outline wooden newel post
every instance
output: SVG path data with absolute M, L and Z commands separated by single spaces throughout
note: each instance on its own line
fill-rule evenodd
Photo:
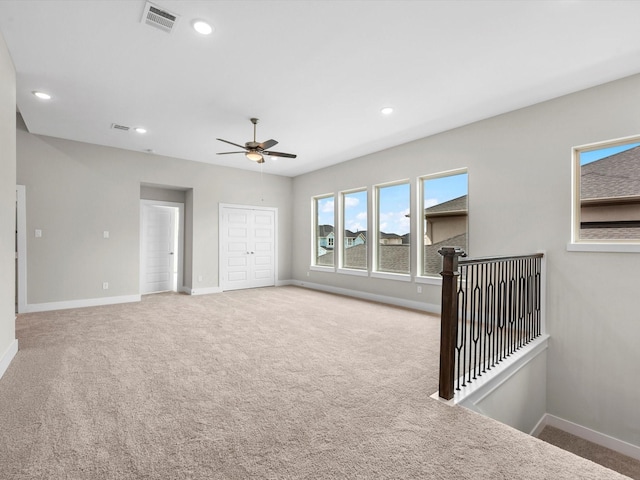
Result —
M 439 396 L 448 400 L 454 397 L 455 350 L 457 335 L 458 313 L 457 297 L 459 272 L 458 267 L 458 257 L 467 255 L 460 247 L 442 247 L 438 252 L 443 258 L 441 306 L 441 330 L 439 384 Z

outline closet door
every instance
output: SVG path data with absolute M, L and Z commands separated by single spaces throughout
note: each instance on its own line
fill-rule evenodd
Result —
M 221 253 L 220 257 L 221 271 L 221 286 L 223 290 L 229 290 L 270 286 L 275 285 L 275 211 L 271 210 L 231 207 L 226 206 L 221 208 Z

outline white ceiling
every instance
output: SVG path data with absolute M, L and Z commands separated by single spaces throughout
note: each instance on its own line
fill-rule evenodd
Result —
M 156 6 L 180 15 L 171 35 L 141 23 L 145 0 L 0 1 L 0 27 L 17 69 L 17 105 L 32 133 L 169 156 L 251 170 L 261 169 L 241 154 L 219 156 L 215 153 L 237 149 L 216 140 L 217 136 L 241 144 L 252 139 L 251 117 L 259 117 L 257 141 L 273 138 L 280 142 L 273 150 L 297 153 L 298 159 L 266 160 L 264 172 L 294 176 L 531 104 L 640 72 L 640 1 L 482 1 L 264 1 L 155 1 Z M 190 24 L 196 17 L 210 21 L 216 30 L 208 38 L 195 33 Z M 148 129 L 144 135 L 110 129 L 112 123 Z M 48 102 L 39 101 L 30 92 L 44 89 L 54 97 Z M 394 113 L 386 117 L 379 112 L 383 106 L 393 106 Z

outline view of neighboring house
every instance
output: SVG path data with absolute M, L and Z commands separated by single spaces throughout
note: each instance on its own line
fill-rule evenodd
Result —
M 362 231 L 352 232 L 349 230 L 345 230 L 344 242 L 345 248 L 350 248 L 355 246 L 360 245 L 366 244 L 366 231 Z
M 377 268 L 384 271 L 405 273 L 409 271 L 410 259 L 410 237 L 408 233 L 403 235 L 381 232 L 379 238 L 380 263 Z M 367 269 L 367 231 L 361 231 L 353 232 L 345 229 L 343 266 L 346 268 Z M 336 236 L 332 225 L 319 225 L 317 236 L 317 265 L 335 265 L 334 242 Z
M 379 241 L 380 245 L 401 245 L 404 243 L 403 236 L 393 233 L 389 233 L 381 232 Z
M 334 227 L 331 225 L 318 225 L 317 239 L 318 243 L 317 248 L 317 256 L 320 257 L 327 254 L 327 251 L 332 251 L 334 247 L 335 240 Z
M 467 232 L 467 219 L 468 215 L 467 198 L 467 194 L 448 201 L 435 205 L 424 210 L 425 228 L 424 244 L 429 245 L 440 242 Z
M 467 194 L 448 201 L 435 205 L 424 210 L 425 231 L 424 240 L 424 274 L 429 275 L 437 275 L 441 272 L 442 260 L 438 253 L 439 249 L 445 246 L 456 246 L 467 250 L 467 229 L 468 215 Z
M 423 274 L 438 276 L 441 269 L 441 258 L 437 251 L 444 246 L 457 246 L 467 250 L 467 219 L 468 215 L 467 200 L 467 194 L 424 209 L 424 261 Z M 410 271 L 410 235 L 380 232 L 379 237 L 379 264 L 376 269 L 389 272 L 406 273 Z M 366 231 L 352 232 L 346 229 L 343 241 L 345 246 L 343 262 L 345 268 L 367 269 L 367 260 Z M 318 265 L 335 265 L 334 243 L 335 237 L 334 227 L 330 225 L 319 225 L 317 235 L 318 249 L 317 247 Z
M 640 146 L 583 165 L 580 169 L 580 239 L 640 239 Z

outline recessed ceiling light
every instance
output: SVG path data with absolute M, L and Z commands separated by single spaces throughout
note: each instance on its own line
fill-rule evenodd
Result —
M 44 92 L 38 91 L 33 91 L 32 93 L 38 98 L 43 100 L 47 100 L 51 99 L 51 95 L 48 94 Z
M 380 110 L 382 114 L 387 115 L 391 114 L 394 111 L 392 107 L 385 107 Z
M 136 127 L 134 130 L 138 133 L 143 134 L 147 132 L 148 131 L 144 128 L 140 127 Z
M 213 30 L 212 26 L 208 23 L 202 20 L 195 20 L 192 25 L 195 30 L 199 33 L 203 35 L 207 35 L 211 34 Z

